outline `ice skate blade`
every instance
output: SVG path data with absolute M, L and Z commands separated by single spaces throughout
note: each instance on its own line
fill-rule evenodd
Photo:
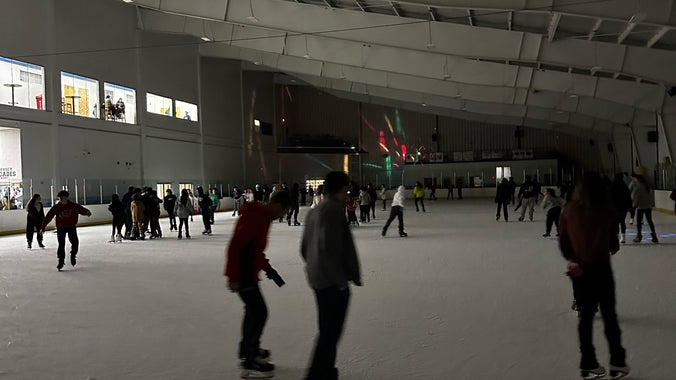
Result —
M 241 371 L 240 377 L 244 379 L 257 379 L 270 378 L 274 377 L 274 371 L 267 372 L 263 372 L 254 370 L 249 370 L 245 369 Z

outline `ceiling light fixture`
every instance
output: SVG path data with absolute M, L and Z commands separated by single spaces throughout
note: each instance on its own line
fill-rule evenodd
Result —
M 123 2 L 128 3 L 133 3 L 133 0 L 122 0 Z
M 208 37 L 206 31 L 206 27 L 205 20 L 202 20 L 203 33 L 202 34 L 201 40 L 205 42 L 209 42 L 212 41 L 210 37 Z

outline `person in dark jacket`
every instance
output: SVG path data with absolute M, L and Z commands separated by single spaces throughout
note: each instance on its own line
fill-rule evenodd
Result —
M 376 190 L 372 183 L 367 184 L 367 193 L 369 194 L 370 198 L 370 209 L 372 214 L 372 218 L 375 219 L 375 214 L 376 204 L 378 199 L 378 195 Z
M 175 210 L 177 198 L 173 193 L 172 189 L 167 189 L 164 199 L 163 207 L 167 212 L 169 217 L 170 225 L 170 231 L 178 230 L 176 223 L 176 217 Z
M 572 281 L 574 295 L 579 311 L 578 331 L 581 356 L 580 367 L 582 378 L 593 379 L 603 377 L 607 371 L 598 362 L 593 344 L 593 332 L 594 316 L 599 306 L 603 319 L 604 329 L 610 352 L 610 374 L 612 378 L 619 378 L 627 375 L 630 369 L 626 362 L 626 352 L 621 343 L 621 332 L 615 308 L 616 301 L 615 284 L 611 263 L 611 255 L 619 251 L 618 228 L 617 218 L 610 200 L 610 195 L 599 175 L 595 173 L 586 173 L 583 179 L 574 192 L 573 200 L 565 206 L 561 216 L 559 246 L 563 256 L 567 261 L 567 274 Z
M 463 198 L 462 190 L 464 185 L 462 177 L 458 177 L 456 180 L 457 196 L 458 194 L 457 198 L 458 200 L 462 200 Z
M 130 239 L 131 235 L 133 223 L 131 212 L 131 208 L 132 198 L 135 190 L 135 186 L 129 186 L 128 192 L 123 195 L 122 199 L 122 203 L 125 209 L 125 230 L 124 239 Z
M 161 207 L 160 205 L 164 202 L 158 196 L 156 191 L 148 188 L 148 204 L 151 210 L 146 210 L 147 214 L 150 219 L 149 224 L 151 232 L 150 239 L 158 238 L 162 238 L 162 233 L 161 226 L 159 220 L 161 213 Z
M 37 231 L 37 241 L 40 248 L 46 248 L 43 244 L 43 235 L 41 229 L 45 215 L 43 205 L 39 194 L 34 194 L 26 207 L 27 215 L 26 235 L 27 241 L 27 248 L 32 249 L 33 234 Z
M 243 202 L 242 195 L 242 191 L 236 186 L 234 186 L 232 190 L 231 195 L 233 199 L 233 211 L 232 215 L 233 217 L 237 215 L 241 206 L 242 206 Z
M 292 214 L 294 221 L 294 226 L 300 226 L 300 223 L 298 222 L 299 202 L 298 198 L 299 196 L 299 183 L 294 183 L 289 191 L 289 196 L 291 204 L 287 214 L 287 224 L 291 227 L 291 220 Z
M 211 226 L 211 210 L 212 202 L 208 194 L 206 194 L 201 186 L 197 187 L 198 195 L 198 201 L 199 207 L 201 211 L 204 227 L 203 235 L 212 235 Z
M 308 282 L 314 293 L 317 307 L 319 333 L 316 342 L 310 367 L 305 380 L 338 380 L 338 371 L 335 366 L 338 342 L 342 334 L 350 297 L 349 281 L 358 286 L 362 286 L 359 260 L 351 232 L 345 218 L 344 206 L 348 196 L 349 179 L 344 172 L 331 172 L 326 176 L 324 185 L 327 195 L 326 199 L 308 213 L 301 243 L 301 256 L 305 262 Z
M 521 186 L 519 192 L 519 204 L 523 203 L 521 214 L 518 220 L 522 222 L 525 218 L 526 211 L 528 211 L 530 220 L 533 221 L 533 217 L 535 205 L 539 194 L 535 182 L 532 181 L 530 176 L 526 176 L 524 182 Z
M 500 221 L 501 213 L 502 208 L 505 222 L 508 222 L 509 217 L 508 214 L 508 205 L 511 199 L 510 194 L 514 194 L 511 190 L 511 186 L 506 178 L 502 178 L 501 183 L 497 186 L 496 193 L 495 202 L 497 203 L 497 207 L 496 220 Z
M 637 222 L 637 234 L 633 242 L 638 243 L 642 242 L 642 234 L 643 218 L 645 216 L 651 231 L 652 243 L 659 243 L 652 217 L 652 211 L 654 204 L 653 191 L 645 176 L 636 174 L 637 183 L 633 195 L 633 205 L 636 210 Z
M 125 207 L 119 198 L 118 194 L 113 194 L 111 202 L 108 209 L 111 213 L 113 218 L 112 223 L 112 228 L 111 237 L 109 241 L 111 243 L 118 242 L 122 241 L 122 237 L 121 232 L 122 227 L 125 223 L 126 218 L 125 213 Z M 117 236 L 115 233 L 117 230 Z
M 632 206 L 631 194 L 628 187 L 624 181 L 624 177 L 621 173 L 617 173 L 611 186 L 611 194 L 617 217 L 620 228 L 620 243 L 626 243 L 626 216 L 629 210 Z
M 510 194 L 510 201 L 513 206 L 515 204 L 515 200 L 516 198 L 515 193 L 517 186 L 516 182 L 515 182 L 513 177 L 509 177 L 509 184 L 511 193 Z
M 260 348 L 260 341 L 267 318 L 268 312 L 262 293 L 258 284 L 259 280 L 258 275 L 261 270 L 265 271 L 268 278 L 273 279 L 279 286 L 283 285 L 283 281 L 277 272 L 271 266 L 264 252 L 267 244 L 269 229 L 272 221 L 285 215 L 290 203 L 287 192 L 275 192 L 271 196 L 267 204 L 256 202 L 246 203 L 242 208 L 241 216 L 238 220 L 233 234 L 226 252 L 226 260 L 224 274 L 228 280 L 228 288 L 233 292 L 237 292 L 245 307 L 245 312 L 242 327 L 242 337 L 239 347 L 239 357 L 241 361 L 242 373 L 241 378 L 264 377 L 273 377 L 274 365 L 269 362 L 270 352 Z
M 58 261 L 57 268 L 60 272 L 63 267 L 65 259 L 65 239 L 67 235 L 71 245 L 70 257 L 72 267 L 76 265 L 76 257 L 79 250 L 79 241 L 76 228 L 78 221 L 78 215 L 82 215 L 91 216 L 91 211 L 76 203 L 69 200 L 69 193 L 62 189 L 57 195 L 59 201 L 50 209 L 42 223 L 41 231 L 43 234 L 46 227 L 54 217 L 56 217 L 57 239 L 58 243 L 57 254 Z

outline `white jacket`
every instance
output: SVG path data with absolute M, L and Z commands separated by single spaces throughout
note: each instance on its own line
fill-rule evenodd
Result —
M 405 190 L 404 186 L 399 186 L 396 193 L 395 193 L 393 197 L 392 206 L 399 206 L 403 208 L 404 206 L 405 194 Z

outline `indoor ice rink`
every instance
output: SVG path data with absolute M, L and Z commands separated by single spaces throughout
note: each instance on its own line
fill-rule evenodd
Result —
M 533 221 L 520 221 L 511 203 L 509 223 L 494 217 L 501 181 L 512 178 L 515 194 L 523 187 L 569 199 L 576 184 L 591 173 L 599 173 L 627 193 L 621 208 L 635 202 L 642 214 L 651 209 L 656 229 L 653 237 L 647 225 L 636 243 L 638 222 L 627 223 L 626 242 L 611 260 L 616 282 L 617 312 L 632 380 L 676 380 L 676 208 L 676 0 L 4 0 L 0 18 L 0 380 L 230 380 L 259 373 L 272 374 L 259 351 L 238 360 L 244 304 L 224 278 L 225 253 L 239 216 L 233 216 L 234 196 L 264 203 L 272 190 L 298 184 L 299 224 L 273 221 L 265 253 L 287 284 L 281 288 L 261 274 L 260 286 L 269 310 L 261 346 L 271 350 L 275 379 L 306 379 L 318 328 L 315 292 L 309 285 L 299 247 L 313 195 L 329 171 L 344 171 L 357 187 L 371 184 L 376 191 L 376 219 L 351 228 L 361 264 L 362 287 L 354 285 L 336 363 L 341 380 L 575 379 L 599 368 L 580 368 L 579 319 L 572 307 L 572 288 L 555 230 L 544 238 L 546 218 L 559 219 L 539 197 Z M 25 234 L 43 224 L 33 200 L 39 193 L 45 214 L 56 207 L 61 190 L 92 213 L 79 218 L 80 249 L 75 268 L 68 262 L 58 271 L 56 222 L 50 222 L 43 241 Z M 146 216 L 160 222 L 163 238 L 139 240 L 110 235 L 115 193 L 123 200 L 125 221 L 132 218 L 128 187 L 142 189 L 155 208 Z M 211 235 L 197 213 L 189 223 L 192 239 L 178 238 L 161 203 L 168 191 L 197 193 L 202 186 L 217 209 Z M 384 237 L 380 235 L 398 186 L 405 186 L 404 220 L 407 237 L 399 237 L 396 219 Z M 594 319 L 594 341 L 600 365 L 611 369 L 602 318 Z M 415 212 L 414 191 L 423 191 L 426 212 Z M 353 193 L 345 208 L 349 211 L 360 202 Z M 384 188 L 387 208 L 383 212 L 380 191 Z
M 342 379 L 525 379 L 534 377 L 561 380 L 577 377 L 576 313 L 571 310 L 571 286 L 555 239 L 541 238 L 544 225 L 541 212 L 535 213 L 535 222 L 496 222 L 489 201 L 427 201 L 427 213 L 416 213 L 411 201 L 405 211 L 406 238 L 399 238 L 393 228 L 385 238 L 379 235 L 385 220 L 377 210 L 376 220 L 352 229 L 362 264 L 364 287 L 355 287 L 337 363 Z M 224 253 L 235 219 L 227 212 L 217 214 L 212 236 L 195 235 L 192 240 L 177 240 L 163 219 L 164 239 L 107 243 L 109 226 L 80 228 L 81 245 L 78 266 L 56 272 L 55 234 L 46 233 L 44 250 L 25 250 L 23 236 L 0 237 L 0 248 L 3 306 L 1 332 L 3 339 L 1 360 L 2 376 L 8 379 L 237 379 L 239 374 L 236 361 L 242 314 L 241 300 L 227 289 L 223 271 Z M 617 282 L 618 311 L 634 379 L 671 379 L 676 368 L 672 357 L 676 349 L 676 313 L 675 276 L 676 217 L 658 214 L 656 221 L 661 243 L 626 244 L 612 260 Z M 270 313 L 261 344 L 272 351 L 277 379 L 300 379 L 305 374 L 316 330 L 314 298 L 306 282 L 298 247 L 302 228 L 274 222 L 266 254 L 287 283 L 282 289 L 264 277 L 261 285 Z M 594 337 L 600 361 L 607 362 L 607 349 L 598 317 Z

